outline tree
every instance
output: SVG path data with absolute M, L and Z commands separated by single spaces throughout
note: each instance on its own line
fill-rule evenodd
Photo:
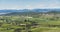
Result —
M 21 28 L 18 28 L 13 31 L 15 32 L 21 32 Z

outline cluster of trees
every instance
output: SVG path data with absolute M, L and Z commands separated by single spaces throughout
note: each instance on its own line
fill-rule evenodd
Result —
M 35 21 L 31 21 L 28 19 L 17 20 L 19 19 L 17 18 L 15 19 L 14 17 L 14 21 L 13 19 L 12 21 L 13 17 L 4 17 L 0 18 L 0 27 L 2 28 L 6 28 L 6 30 L 12 30 L 13 28 L 14 32 L 22 32 L 20 31 L 24 30 L 24 32 L 32 32 L 31 29 L 32 26 L 37 26 L 39 24 Z M 2 21 L 2 22 L 1 23 L 1 21 Z M 19 27 L 19 28 L 18 29 L 18 27 Z

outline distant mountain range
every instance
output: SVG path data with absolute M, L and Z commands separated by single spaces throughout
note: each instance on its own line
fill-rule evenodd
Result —
M 60 13 L 60 9 L 25 9 L 21 10 L 0 10 L 0 15 L 23 15 L 30 14 L 28 15 L 32 14 L 33 15 L 43 13 L 48 13 L 46 12 L 51 13 Z
M 4 13 L 13 12 L 43 12 L 54 11 L 60 11 L 60 9 L 28 9 L 16 10 L 9 10 L 5 9 L 7 10 L 0 10 L 0 13 Z

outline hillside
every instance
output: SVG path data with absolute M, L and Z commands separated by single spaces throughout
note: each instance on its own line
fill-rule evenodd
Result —
M 28 9 L 24 9 L 22 10 L 0 10 L 1 17 L 2 15 L 5 16 L 14 16 L 18 15 L 23 16 L 28 16 L 26 15 L 30 16 L 34 16 L 37 15 L 38 16 L 40 14 L 53 14 L 51 13 L 56 14 L 58 14 L 59 13 L 60 15 L 60 9 L 30 9 L 32 10 Z M 2 13 L 2 14 L 1 15 L 1 13 Z M 6 14 L 3 14 L 4 13 Z

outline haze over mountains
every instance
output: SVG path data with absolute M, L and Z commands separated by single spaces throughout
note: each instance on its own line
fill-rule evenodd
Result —
M 4 14 L 2 15 L 6 14 L 10 15 L 9 14 L 11 15 L 12 14 L 16 15 L 14 14 L 27 14 L 34 13 L 32 14 L 36 13 L 40 13 L 49 12 L 56 12 L 60 13 L 60 9 L 24 9 L 20 10 L 0 10 L 0 15 Z

